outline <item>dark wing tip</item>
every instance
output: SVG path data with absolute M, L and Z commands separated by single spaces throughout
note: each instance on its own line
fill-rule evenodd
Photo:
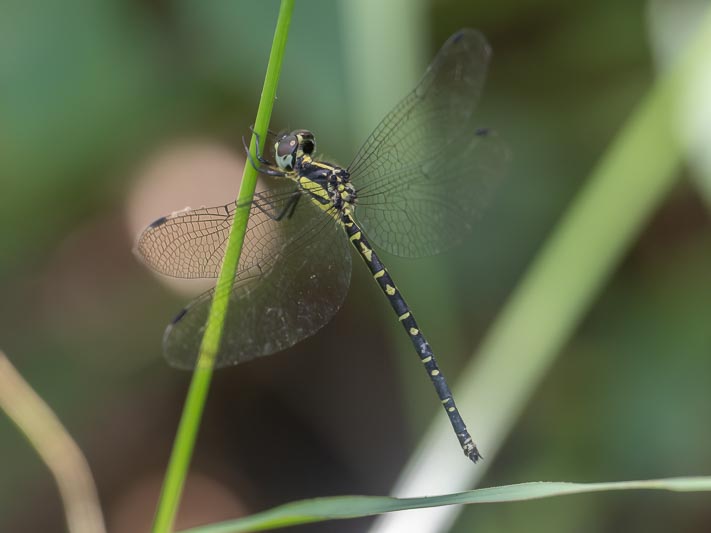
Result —
M 160 226 L 164 224 L 168 219 L 168 217 L 164 216 L 162 216 L 151 223 L 148 227 L 149 228 L 155 228 Z
M 470 28 L 463 28 L 454 33 L 443 47 L 450 46 L 464 47 L 469 49 L 469 51 L 480 51 L 481 55 L 486 59 L 489 59 L 491 52 L 491 47 L 483 33 L 478 30 Z
M 456 43 L 460 41 L 464 35 L 465 35 L 466 31 L 465 29 L 462 29 L 458 31 L 452 36 L 452 41 Z
M 189 306 L 182 309 L 177 314 L 165 328 L 162 341 L 163 354 L 169 365 L 176 368 L 185 369 L 191 369 L 191 365 L 185 365 L 169 357 L 169 338 L 173 329 L 184 317 L 188 313 Z
M 188 311 L 188 307 L 185 307 L 172 319 L 170 323 L 169 328 L 173 326 L 179 322 L 187 313 Z
M 145 246 L 147 241 L 145 239 L 152 230 L 161 226 L 167 222 L 168 217 L 162 216 L 151 223 L 147 226 L 145 228 L 137 237 L 132 250 L 133 254 L 140 259 L 146 264 L 152 268 L 156 268 L 149 261 Z
M 199 305 L 212 296 L 213 289 L 204 293 L 178 312 L 165 329 L 162 340 L 162 349 L 164 358 L 171 367 L 183 370 L 190 370 L 195 368 L 204 327 L 194 332 L 196 337 L 190 335 L 190 330 L 186 331 L 183 322 L 188 321 L 187 328 L 197 324 L 195 319 L 201 319 L 201 309 Z M 223 366 L 218 361 L 215 366 Z

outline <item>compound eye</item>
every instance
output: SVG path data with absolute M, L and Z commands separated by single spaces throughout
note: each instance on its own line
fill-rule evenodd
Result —
M 276 161 L 278 166 L 283 169 L 291 170 L 293 167 L 296 151 L 298 146 L 298 142 L 295 135 L 287 135 L 278 142 L 276 146 Z
M 296 151 L 298 142 L 296 136 L 292 135 L 288 135 L 280 140 L 277 146 L 277 156 L 281 157 L 285 157 L 295 152 Z

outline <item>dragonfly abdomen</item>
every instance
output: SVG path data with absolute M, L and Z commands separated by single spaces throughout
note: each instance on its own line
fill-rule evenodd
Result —
M 360 227 L 350 214 L 344 212 L 341 221 L 350 241 L 369 268 L 375 281 L 386 296 L 404 329 L 407 333 L 426 371 L 436 390 L 440 400 L 448 416 L 465 455 L 475 462 L 481 457 L 456 406 L 452 393 L 438 365 L 431 347 L 421 331 L 414 316 L 392 278 L 376 253 L 371 246 Z

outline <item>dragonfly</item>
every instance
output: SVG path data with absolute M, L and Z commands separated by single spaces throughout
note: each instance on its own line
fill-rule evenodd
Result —
M 465 455 L 474 462 L 481 458 L 431 347 L 404 298 L 374 247 L 402 257 L 421 257 L 439 253 L 464 240 L 507 162 L 507 149 L 492 130 L 475 126 L 473 114 L 483 86 L 492 50 L 479 30 L 461 29 L 446 41 L 414 89 L 389 112 L 365 141 L 349 166 L 342 167 L 317 158 L 315 134 L 303 129 L 274 135 L 272 161 L 264 156 L 257 136 L 257 161 L 249 160 L 261 173 L 273 177 L 274 186 L 257 193 L 251 203 L 243 249 L 231 291 L 223 337 L 215 363 L 217 367 L 238 364 L 287 349 L 323 328 L 341 307 L 349 287 L 352 267 L 351 247 L 360 256 L 406 332 L 434 388 Z M 237 206 L 234 201 L 223 206 L 186 209 L 158 219 L 141 232 L 134 250 L 147 266 L 165 275 L 184 278 L 217 278 Z M 169 323 L 163 338 L 163 352 L 171 365 L 187 369 L 194 368 L 214 289 L 196 298 Z

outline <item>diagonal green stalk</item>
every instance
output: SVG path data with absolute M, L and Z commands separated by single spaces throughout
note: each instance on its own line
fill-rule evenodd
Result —
M 243 244 L 249 212 L 249 206 L 255 190 L 257 179 L 257 172 L 251 164 L 246 164 L 236 204 L 245 207 L 237 208 L 209 314 L 195 369 L 186 399 L 160 497 L 152 531 L 154 533 L 171 533 L 191 458 L 211 380 L 215 361 L 221 341 L 232 286 Z M 272 110 L 294 4 L 294 0 L 282 0 L 280 8 L 264 83 L 257 113 L 254 130 L 261 138 L 265 138 Z M 256 142 L 253 134 L 249 149 L 252 158 L 256 161 Z
M 5 354 L 0 349 L 0 408 L 17 427 L 47 466 L 56 482 L 65 512 L 67 531 L 71 533 L 106 533 L 106 528 L 98 496 L 98 492 L 87 461 L 81 450 L 57 416 L 12 364 Z

